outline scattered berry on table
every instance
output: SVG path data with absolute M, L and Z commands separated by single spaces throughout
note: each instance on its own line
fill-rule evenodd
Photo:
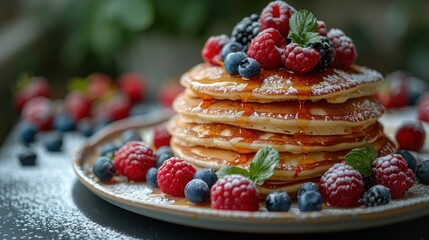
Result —
M 127 73 L 118 77 L 117 82 L 118 80 L 118 86 L 121 92 L 122 91 L 127 96 L 132 103 L 135 103 L 140 101 L 144 99 L 146 94 L 145 92 L 146 90 L 146 81 L 144 77 L 140 74 L 138 73 Z
M 221 51 L 224 45 L 226 45 L 229 41 L 229 37 L 223 34 L 221 35 L 213 36 L 208 39 L 205 44 L 202 50 L 202 57 L 204 61 L 211 64 L 216 66 L 220 66 L 222 61 L 221 60 Z
M 53 129 L 62 132 L 66 132 L 73 131 L 75 128 L 75 124 L 74 120 L 70 117 L 70 115 L 63 113 L 65 114 L 59 114 L 54 117 L 53 124 Z
M 327 27 L 325 22 L 320 20 L 317 20 L 318 27 L 318 31 L 321 36 L 327 36 Z
M 380 86 L 375 96 L 376 96 L 377 100 L 381 102 L 387 109 L 394 108 L 399 108 L 408 105 L 409 101 L 409 84 L 406 77 L 402 74 L 398 73 L 392 73 L 387 75 L 385 79 Z
M 22 118 L 26 121 L 30 122 L 36 125 L 39 130 L 46 131 L 51 129 L 54 114 L 53 113 L 53 106 L 50 100 L 44 97 L 36 97 L 28 101 L 24 106 L 22 112 Z
M 200 179 L 207 183 L 207 184 L 209 187 L 210 188 L 215 184 L 218 179 L 217 175 L 214 169 L 208 168 L 200 168 L 199 170 L 198 168 L 194 174 L 193 179 Z
M 211 194 L 211 207 L 214 209 L 232 210 L 245 211 L 259 211 L 259 192 L 256 187 L 254 183 L 249 179 L 241 175 L 234 175 L 228 175 L 220 179 L 212 186 L 210 196 Z
M 409 152 L 405 150 L 398 150 L 396 153 L 400 155 L 406 160 L 408 167 L 409 168 L 414 172 L 416 171 L 417 167 L 417 162 L 415 157 Z
M 168 151 L 166 151 L 159 154 L 156 154 L 156 167 L 159 168 L 164 162 L 172 157 L 173 157 L 172 153 Z
M 421 165 L 418 166 L 416 171 L 416 175 L 419 181 L 425 184 L 429 184 L 429 160 L 425 160 L 427 161 L 423 161 Z
M 227 55 L 230 53 L 238 52 L 243 51 L 243 47 L 240 43 L 232 41 L 230 41 L 222 48 L 221 53 L 221 60 L 224 61 Z
M 100 151 L 100 156 L 110 157 L 114 155 L 119 149 L 119 148 L 115 143 L 111 142 L 108 142 L 104 144 L 100 147 L 99 153 Z
M 287 37 L 289 33 L 289 20 L 291 16 L 295 13 L 295 9 L 284 1 L 273 1 L 268 4 L 262 11 L 260 17 L 260 27 L 261 31 L 269 28 L 273 28 L 278 30 L 284 37 Z
M 333 166 L 324 174 L 320 180 L 320 191 L 324 199 L 328 205 L 338 207 L 347 207 L 351 206 L 357 202 L 360 198 L 364 190 L 364 185 L 362 175 L 352 167 L 343 163 L 338 163 Z
M 114 164 L 117 172 L 121 175 L 126 176 L 128 180 L 139 181 L 144 181 L 146 178 L 146 173 L 151 167 L 155 167 L 156 162 L 156 158 L 151 148 L 144 142 L 134 141 L 135 142 L 130 142 L 124 145 L 115 153 L 114 160 Z
M 421 151 L 424 145 L 425 139 L 425 131 L 421 122 L 407 122 L 402 124 L 397 131 L 395 137 L 400 149 L 419 152 L 420 151 Z
M 286 46 L 284 53 L 284 64 L 287 69 L 292 71 L 298 74 L 304 74 L 313 70 L 318 64 L 321 59 L 320 53 L 315 49 L 311 47 L 302 47 L 295 43 L 291 43 Z
M 320 60 L 316 66 L 316 69 L 321 70 L 325 69 L 333 63 L 335 56 L 335 50 L 333 45 L 327 37 L 325 37 L 319 42 L 318 42 L 310 44 L 310 46 L 319 51 L 320 55 Z
M 210 198 L 210 189 L 206 182 L 205 182 L 200 179 L 193 179 L 187 183 L 185 187 L 184 192 L 185 196 L 190 203 L 198 204 L 207 203 Z
M 335 56 L 333 64 L 334 67 L 343 68 L 347 67 L 353 64 L 356 57 L 357 56 L 355 46 L 351 38 L 347 37 L 341 30 L 337 29 L 332 29 L 328 31 L 327 35 L 329 39 L 333 44 L 335 49 Z
M 246 58 L 242 61 L 241 61 L 238 67 L 238 71 L 240 75 L 244 78 L 249 79 L 253 78 L 259 75 L 261 71 L 261 69 L 260 65 L 255 59 L 251 58 Z
M 158 91 L 157 99 L 163 106 L 167 107 L 171 107 L 173 102 L 177 95 L 184 91 L 184 87 L 180 85 L 180 83 L 176 81 L 169 81 L 168 83 L 162 84 Z
M 109 180 L 114 176 L 116 172 L 114 164 L 110 158 L 102 156 L 96 160 L 93 166 L 93 171 L 94 175 L 102 181 L 105 182 Z
M 308 191 L 316 191 L 318 192 L 319 190 L 318 185 L 312 182 L 307 182 L 303 184 L 299 187 L 297 194 L 297 198 L 298 198 L 304 193 Z
M 92 136 L 94 132 L 94 126 L 93 121 L 89 118 L 85 118 L 77 122 L 76 129 L 77 131 L 83 135 L 83 136 L 88 137 Z
M 160 148 L 162 146 L 170 146 L 171 135 L 168 132 L 165 126 L 163 125 L 157 125 L 154 130 L 153 143 L 156 149 Z
M 286 39 L 276 29 L 270 28 L 259 33 L 252 41 L 246 54 L 257 61 L 263 69 L 277 69 L 283 66 L 282 60 L 282 56 L 284 49 L 286 45 Z
M 241 44 L 244 52 L 246 52 L 248 48 L 251 41 L 257 36 L 260 31 L 259 15 L 255 14 L 251 14 L 250 16 L 246 17 L 243 18 L 240 22 L 235 25 L 232 31 L 231 36 L 231 40 L 233 41 Z
M 192 165 L 178 158 L 172 158 L 166 161 L 165 161 L 163 165 L 158 169 L 157 179 L 158 185 L 162 192 L 168 194 L 175 196 L 184 196 L 184 190 L 187 183 L 192 180 L 194 174 L 196 170 Z
M 119 93 L 110 98 L 102 103 L 99 107 L 96 112 L 97 117 L 101 119 L 104 119 L 111 122 L 123 119 L 129 116 L 129 113 L 131 109 L 132 104 L 128 97 L 128 96 Z
M 90 100 L 82 93 L 77 91 L 72 91 L 67 94 L 65 98 L 65 106 L 66 112 L 75 120 L 73 121 L 78 121 L 86 117 L 89 117 L 92 113 L 92 104 Z
M 28 122 L 24 120 L 23 122 L 22 120 L 18 126 L 18 132 L 21 142 L 25 144 L 29 144 L 35 141 L 35 138 L 38 131 L 38 129 L 36 125 L 30 122 Z
M 107 75 L 103 73 L 99 72 L 94 72 L 89 75 L 85 80 L 87 85 L 85 91 L 86 89 L 86 94 L 88 97 L 90 101 L 103 100 L 108 97 L 108 96 L 113 90 L 114 89 L 112 79 Z
M 304 192 L 297 200 L 298 204 L 298 207 L 301 212 L 316 211 L 320 211 L 322 208 L 322 204 L 323 200 L 322 199 L 322 195 L 317 191 L 310 191 L 312 190 Z
M 125 144 L 132 141 L 142 141 L 142 139 L 139 131 L 138 130 L 130 129 L 125 131 L 124 131 L 121 136 L 121 140 L 122 144 Z
M 239 66 L 242 61 L 247 58 L 247 55 L 243 52 L 235 52 L 227 55 L 224 62 L 224 67 L 228 74 L 233 75 L 238 75 L 239 73 Z
M 390 193 L 389 188 L 386 187 L 382 185 L 375 185 L 365 192 L 362 198 L 362 200 L 363 204 L 367 207 L 371 207 L 375 206 L 384 205 L 390 202 L 391 198 L 391 194 Z
M 44 135 L 42 139 L 42 142 L 47 151 L 52 152 L 60 152 L 63 144 L 63 136 L 60 132 L 54 131 L 56 132 L 51 132 Z
M 157 177 L 158 169 L 154 167 L 153 167 L 149 169 L 146 174 L 146 180 L 149 185 L 154 188 L 158 188 Z
M 428 123 L 429 121 L 429 92 L 427 92 L 421 96 L 417 102 L 417 115 L 418 113 L 417 119 Z
M 277 192 L 272 192 L 267 195 L 265 199 L 265 205 L 267 210 L 270 211 L 289 211 L 289 210 L 291 206 L 291 199 L 287 193 L 285 192 L 275 191 Z
M 49 85 L 46 79 L 42 77 L 32 77 L 28 78 L 24 78 L 18 80 L 16 92 L 14 98 L 14 104 L 18 111 L 21 111 L 26 103 L 31 99 L 38 97 L 49 97 L 50 94 Z
M 31 166 L 36 164 L 37 157 L 36 153 L 28 149 L 26 149 L 26 150 L 18 154 L 18 158 L 22 166 Z
M 405 160 L 401 155 L 397 154 L 392 154 L 378 158 L 373 161 L 372 166 L 373 178 L 374 184 L 382 185 L 390 189 L 391 196 L 395 199 L 402 197 L 405 192 L 411 187 L 413 186 L 413 181 L 414 175 L 411 169 L 409 169 Z

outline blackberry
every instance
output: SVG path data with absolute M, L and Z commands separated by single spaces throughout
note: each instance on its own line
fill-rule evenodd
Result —
M 365 192 L 363 196 L 362 201 L 366 207 L 369 207 L 383 205 L 389 203 L 391 199 L 391 195 L 389 189 L 386 187 L 382 185 L 376 185 L 372 187 L 366 192 Z
M 243 47 L 243 51 L 246 52 L 248 48 L 252 39 L 257 36 L 260 31 L 259 15 L 257 14 L 252 14 L 251 16 L 245 17 L 233 28 L 231 36 L 231 40 L 240 43 Z
M 321 57 L 320 60 L 316 66 L 316 69 L 321 70 L 325 69 L 333 63 L 335 56 L 335 51 L 333 43 L 326 37 L 323 37 L 321 41 L 316 43 L 309 44 L 309 46 L 319 51 Z

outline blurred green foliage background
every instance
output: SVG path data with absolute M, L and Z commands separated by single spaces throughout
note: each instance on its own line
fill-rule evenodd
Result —
M 3 107 L 2 112 L 15 112 L 10 106 L 11 94 L 10 87 L 19 74 L 25 73 L 46 76 L 53 88 L 56 98 L 62 98 L 66 91 L 66 81 L 72 77 L 84 76 L 96 71 L 107 73 L 113 77 L 127 71 L 136 71 L 145 75 L 149 83 L 151 98 L 155 98 L 156 90 L 163 81 L 177 78 L 193 65 L 201 61 L 200 52 L 205 41 L 209 36 L 224 33 L 229 35 L 234 25 L 245 16 L 260 12 L 269 1 L 223 0 L 81 0 L 20 0 L 14 1 L 0 0 L 0 94 Z M 291 0 L 287 2 L 297 9 L 305 8 L 313 12 L 318 19 L 324 20 L 329 28 L 340 28 L 354 40 L 358 53 L 357 63 L 376 69 L 385 74 L 400 69 L 405 70 L 429 82 L 429 1 L 423 0 L 337 1 Z M 4 135 L 17 118 L 16 114 L 2 114 L 0 136 Z

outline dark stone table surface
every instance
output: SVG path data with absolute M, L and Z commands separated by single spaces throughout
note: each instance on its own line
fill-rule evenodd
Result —
M 152 219 L 124 210 L 109 203 L 96 196 L 79 182 L 72 169 L 71 158 L 76 151 L 84 143 L 85 139 L 76 133 L 66 134 L 62 153 L 49 153 L 37 142 L 30 146 L 38 155 L 37 164 L 33 166 L 21 166 L 16 155 L 25 148 L 18 140 L 17 130 L 13 129 L 1 148 L 0 157 L 0 239 L 218 239 L 336 239 L 429 239 L 429 216 L 423 217 L 409 221 L 381 227 L 352 231 L 305 235 L 307 234 L 289 235 L 267 235 L 235 233 L 200 229 L 173 224 Z

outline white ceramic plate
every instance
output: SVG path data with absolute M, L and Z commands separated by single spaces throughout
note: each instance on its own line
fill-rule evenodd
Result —
M 130 211 L 152 218 L 178 224 L 208 229 L 243 232 L 272 233 L 301 233 L 338 231 L 364 228 L 378 226 L 406 220 L 429 214 L 429 187 L 419 184 L 410 189 L 404 198 L 396 200 L 385 206 L 366 208 L 362 207 L 346 209 L 325 208 L 320 212 L 300 213 L 295 203 L 289 212 L 284 213 L 266 212 L 261 201 L 261 211 L 255 212 L 225 211 L 211 209 L 209 205 L 197 206 L 188 204 L 184 198 L 175 198 L 163 195 L 158 189 L 154 190 L 144 183 L 131 183 L 122 178 L 116 179 L 116 183 L 106 184 L 98 181 L 93 175 L 91 169 L 97 155 L 97 148 L 107 141 L 117 141 L 124 130 L 133 128 L 141 130 L 146 139 L 150 138 L 153 126 L 169 119 L 173 113 L 160 111 L 142 119 L 136 118 L 115 123 L 89 139 L 87 143 L 80 149 L 73 160 L 73 166 L 79 180 L 91 191 L 103 199 L 115 205 Z

